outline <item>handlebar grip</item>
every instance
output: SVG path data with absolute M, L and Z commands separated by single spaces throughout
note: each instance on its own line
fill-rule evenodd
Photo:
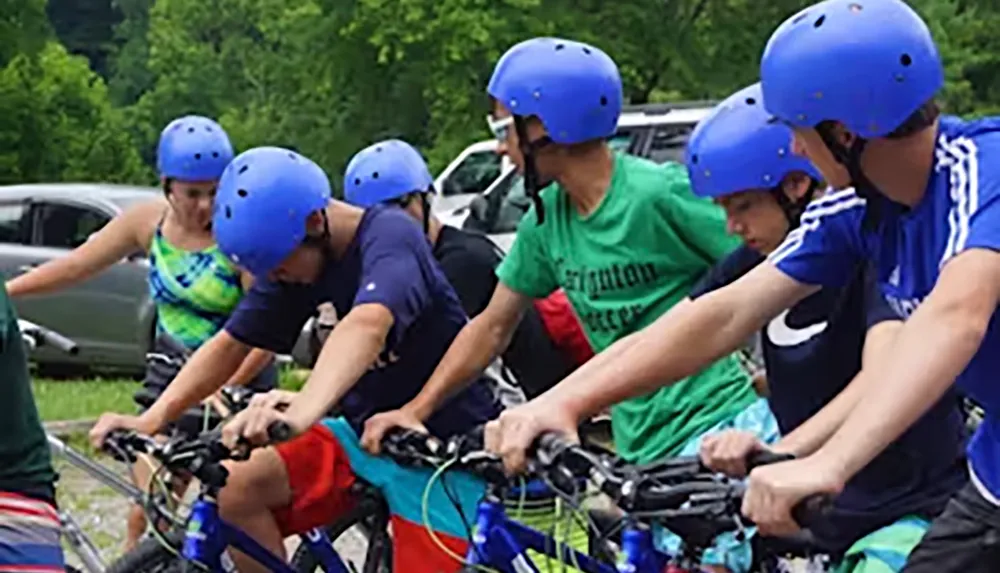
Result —
M 569 448 L 573 447 L 574 444 L 565 439 L 562 435 L 554 432 L 545 432 L 536 439 L 535 446 L 536 454 L 543 452 L 553 457 L 559 454 Z
M 269 441 L 273 443 L 279 443 L 289 440 L 293 434 L 292 428 L 285 421 L 276 421 L 268 426 L 267 431 Z
M 73 355 L 77 354 L 79 351 L 79 346 L 72 340 L 52 330 L 44 328 L 40 328 L 40 333 L 46 344 L 48 344 L 68 354 Z
M 833 497 L 826 494 L 813 494 L 805 498 L 793 507 L 791 513 L 792 517 L 800 527 L 808 529 L 814 524 L 824 519 L 833 508 Z
M 747 472 L 752 471 L 755 467 L 794 460 L 795 456 L 791 454 L 775 452 L 768 450 L 760 450 L 752 453 L 746 459 Z

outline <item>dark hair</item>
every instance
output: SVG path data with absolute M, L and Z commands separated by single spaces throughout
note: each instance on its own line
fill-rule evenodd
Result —
M 900 139 L 913 134 L 933 125 L 940 115 L 941 111 L 937 102 L 933 98 L 926 102 L 912 114 L 898 127 L 885 137 L 889 139 Z

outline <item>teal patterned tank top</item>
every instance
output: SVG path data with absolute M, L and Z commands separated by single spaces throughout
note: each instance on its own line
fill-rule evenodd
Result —
M 191 349 L 197 348 L 219 331 L 243 295 L 239 272 L 215 245 L 198 251 L 186 251 L 171 245 L 163 236 L 158 226 L 152 240 L 149 258 L 150 265 L 149 280 L 150 295 L 157 308 L 157 332 L 165 333 Z

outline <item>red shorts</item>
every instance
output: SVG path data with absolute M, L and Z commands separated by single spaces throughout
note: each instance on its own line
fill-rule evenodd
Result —
M 285 466 L 292 495 L 292 504 L 273 512 L 277 523 L 284 536 L 300 534 L 317 527 L 325 526 L 354 507 L 355 500 L 351 494 L 351 488 L 357 479 L 350 465 L 347 454 L 329 429 L 321 424 L 315 424 L 300 436 L 290 441 L 278 445 L 276 449 Z
M 303 533 L 311 529 L 327 525 L 351 510 L 356 502 L 350 491 L 357 479 L 344 448 L 329 428 L 317 423 L 300 436 L 277 446 L 277 451 L 285 466 L 293 499 L 288 506 L 272 511 L 284 537 Z M 423 526 L 394 515 L 391 520 L 394 570 L 412 573 L 450 573 L 459 571 L 463 565 L 442 550 L 432 539 Z M 467 541 L 439 533 L 437 537 L 453 554 L 463 556 L 467 549 Z

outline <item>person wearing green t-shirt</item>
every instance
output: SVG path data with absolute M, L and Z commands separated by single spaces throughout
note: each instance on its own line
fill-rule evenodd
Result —
M 61 526 L 55 508 L 55 473 L 52 466 L 48 444 L 32 394 L 23 340 L 16 313 L 4 287 L 0 287 L 0 402 L 5 405 L 4 415 L 0 415 L 0 571 L 63 571 L 64 561 L 60 541 Z
M 534 204 L 521 222 L 512 250 L 498 270 L 499 283 L 487 308 L 464 327 L 421 392 L 399 410 L 371 417 L 366 426 L 366 442 L 377 443 L 388 428 L 400 426 L 421 430 L 423 421 L 505 348 L 518 321 L 533 300 L 564 288 L 596 353 L 649 324 L 676 305 L 684 304 L 693 286 L 713 264 L 739 245 L 738 239 L 726 234 L 724 213 L 715 205 L 692 194 L 684 166 L 673 164 L 661 166 L 641 158 L 613 153 L 605 141 L 616 131 L 624 97 L 618 67 L 608 55 L 593 46 L 558 38 L 537 38 L 515 45 L 498 61 L 487 90 L 494 104 L 489 124 L 500 143 L 500 152 L 506 154 L 524 175 L 526 189 Z M 631 462 L 643 463 L 674 455 L 696 454 L 702 435 L 733 428 L 753 431 L 766 443 L 777 438 L 777 425 L 765 401 L 757 396 L 748 376 L 734 356 L 726 356 L 685 381 L 615 405 L 612 409 L 612 426 L 617 452 Z M 749 549 L 737 544 L 738 551 L 748 554 Z M 725 553 L 732 553 L 734 545 L 726 544 Z

